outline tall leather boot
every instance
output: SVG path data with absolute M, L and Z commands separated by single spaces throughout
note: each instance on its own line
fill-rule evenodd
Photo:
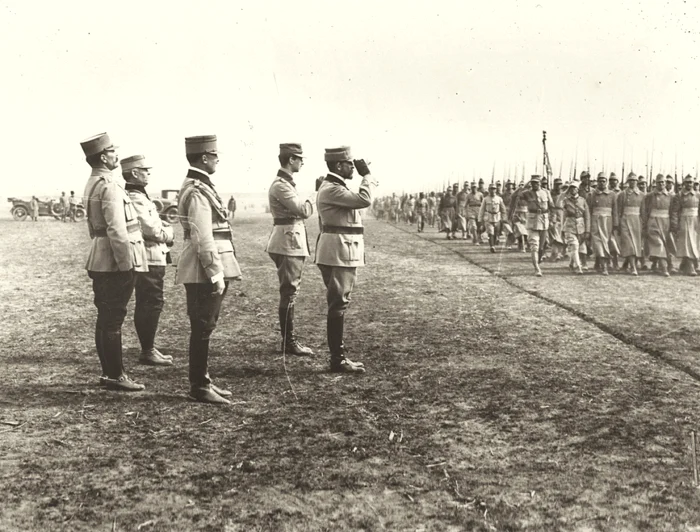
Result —
M 365 373 L 364 365 L 360 362 L 353 362 L 345 356 L 345 348 L 343 340 L 344 330 L 344 315 L 336 317 L 327 316 L 327 337 L 330 354 L 330 368 L 331 372 L 348 373 Z
M 669 255 L 667 258 L 667 270 L 669 274 L 671 273 L 675 273 L 678 271 L 674 268 L 672 256 Z
M 657 263 L 659 266 L 661 272 L 665 277 L 669 277 L 670 275 L 667 265 L 666 260 L 662 259 L 657 259 Z
M 105 387 L 112 390 L 123 391 L 140 391 L 145 389 L 144 385 L 136 383 L 129 378 L 124 371 L 123 367 L 122 350 L 122 335 L 120 330 L 103 332 L 102 336 L 103 354 L 105 360 L 108 378 L 105 381 Z
M 101 367 L 101 375 L 98 383 L 103 387 L 105 383 L 107 378 L 107 368 L 104 357 L 103 350 L 103 343 L 102 337 L 103 333 L 102 329 L 96 326 L 95 333 L 95 343 L 97 352 Z
M 488 235 L 490 249 L 491 253 L 495 253 L 496 252 L 495 247 L 495 236 L 493 235 Z
M 282 344 L 281 348 L 283 353 L 288 353 L 297 356 L 310 356 L 314 354 L 312 350 L 298 342 L 294 334 L 294 305 L 292 304 L 287 307 L 282 307 L 278 309 L 280 327 L 282 336 Z
M 135 312 L 134 319 L 134 324 L 141 347 L 141 352 L 139 360 L 142 364 L 157 366 L 172 366 L 172 356 L 163 354 L 158 350 L 154 346 L 155 337 L 157 332 L 160 314 L 160 311 L 155 310 L 150 312 Z

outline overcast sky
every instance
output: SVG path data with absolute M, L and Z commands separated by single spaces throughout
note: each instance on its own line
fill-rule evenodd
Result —
M 488 182 L 495 162 L 497 180 L 509 170 L 531 174 L 542 157 L 541 132 L 546 129 L 555 177 L 562 165 L 565 178 L 576 156 L 579 168 L 620 172 L 623 160 L 638 173 L 646 173 L 647 158 L 654 157 L 654 173 L 695 172 L 700 147 L 699 9 L 691 1 L 445 1 L 407 2 L 354 0 L 346 3 L 323 1 L 193 2 L 117 1 L 1 1 L 2 126 L 0 136 L 5 163 L 0 193 L 4 196 L 36 193 L 44 196 L 71 189 L 82 192 L 89 171 L 78 142 L 95 133 L 107 130 L 118 145 L 120 158 L 143 152 L 153 165 L 151 189 L 178 188 L 185 174 L 184 136 L 217 133 L 222 156 L 215 182 L 222 192 L 264 192 L 275 175 L 279 142 L 301 142 L 308 160 L 298 179 L 306 189 L 324 172 L 323 148 L 350 144 L 356 156 L 370 160 L 382 192 L 424 190 L 449 182 L 483 176 Z

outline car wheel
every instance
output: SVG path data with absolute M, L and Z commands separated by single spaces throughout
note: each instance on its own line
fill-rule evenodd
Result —
M 177 223 L 179 220 L 178 209 L 175 207 L 170 207 L 165 213 L 165 218 L 168 223 L 173 224 Z
M 81 221 L 86 218 L 86 213 L 85 209 L 81 207 L 77 207 L 75 211 L 75 217 L 76 221 Z
M 12 210 L 12 214 L 13 218 L 17 221 L 23 221 L 27 218 L 28 214 L 28 210 L 23 206 L 17 206 Z

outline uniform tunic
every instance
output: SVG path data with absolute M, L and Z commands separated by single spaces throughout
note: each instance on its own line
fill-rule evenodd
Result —
M 471 234 L 476 234 L 477 228 L 477 222 L 481 205 L 484 199 L 484 195 L 477 190 L 476 192 L 472 193 L 470 192 L 467 196 L 466 214 L 467 224 L 467 229 Z
M 671 197 L 665 189 L 660 192 L 655 189 L 646 195 L 642 204 L 641 217 L 643 234 L 645 234 L 648 251 L 651 257 L 667 259 L 669 254 L 675 251 L 670 230 L 670 215 Z
M 439 215 L 442 222 L 443 228 L 447 233 L 452 232 L 452 228 L 456 213 L 456 198 L 451 195 L 444 195 L 441 200 L 439 210 Z
M 191 167 L 181 187 L 178 208 L 181 224 L 184 231 L 185 243 L 177 265 L 176 284 L 200 283 L 208 284 L 219 279 L 237 279 L 241 277 L 241 271 L 235 256 L 232 233 L 228 220 L 228 213 L 207 174 Z
M 486 230 L 489 235 L 495 235 L 497 228 L 505 217 L 506 213 L 505 206 L 501 197 L 497 195 L 492 197 L 491 195 L 485 197 L 481 204 L 478 217 L 478 222 L 486 224 Z
M 276 265 L 280 287 L 280 297 L 279 308 L 285 309 L 294 304 L 300 285 L 305 258 L 309 256 L 309 249 L 307 235 L 304 220 L 310 217 L 313 213 L 313 207 L 310 201 L 301 199 L 298 194 L 291 174 L 280 168 L 275 179 L 271 185 L 268 194 L 269 206 L 273 219 L 273 228 L 267 243 L 266 250 Z
M 617 210 L 615 198 L 615 194 L 608 189 L 602 190 L 596 189 L 591 192 L 587 199 L 587 202 L 589 207 L 591 220 L 591 245 L 594 256 L 598 258 L 607 258 L 611 256 L 609 243 L 612 235 L 613 224 L 613 220 L 617 218 Z
M 549 230 L 551 241 L 561 244 L 564 244 L 564 238 L 562 232 L 563 210 L 563 202 L 565 195 L 560 191 L 557 193 L 551 193 L 552 199 L 554 204 L 554 208 L 552 214 L 552 225 Z
M 700 231 L 698 215 L 698 207 L 700 204 L 700 193 L 693 191 L 687 191 L 683 190 L 672 197 L 671 210 L 671 230 L 676 236 L 675 242 L 676 246 L 676 256 L 680 258 L 687 258 L 695 260 L 700 259 Z
M 643 250 L 642 229 L 640 215 L 641 206 L 644 200 L 644 194 L 636 187 L 631 189 L 627 188 L 618 194 L 616 200 L 618 217 L 615 225 L 619 231 L 619 237 L 620 255 L 623 257 L 636 257 L 641 258 L 643 255 Z
M 317 241 L 315 261 L 321 271 L 324 282 L 327 288 L 328 317 L 342 317 L 350 302 L 350 295 L 355 283 L 356 268 L 365 265 L 363 226 L 359 210 L 371 205 L 373 188 L 377 185 L 370 175 L 363 177 L 358 193 L 349 190 L 343 178 L 333 173 L 329 173 L 318 190 L 317 207 L 323 229 Z
M 574 197 L 567 193 L 561 201 L 563 209 L 562 229 L 568 250 L 571 254 L 578 253 L 586 253 L 584 237 L 586 233 L 590 233 L 590 217 L 588 205 L 585 199 L 580 196 Z
M 540 189 L 537 191 L 531 190 L 524 192 L 519 200 L 527 204 L 527 221 L 528 243 L 531 252 L 539 250 L 540 242 L 544 243 L 549 224 L 549 214 L 553 209 L 554 205 L 548 190 Z
M 467 207 L 469 192 L 463 189 L 456 196 L 456 229 L 462 231 L 467 231 Z
M 512 222 L 513 231 L 516 238 L 523 236 L 528 237 L 527 222 L 527 215 L 528 211 L 527 204 L 527 199 L 523 196 L 528 190 L 522 187 L 512 194 L 510 207 L 509 218 Z

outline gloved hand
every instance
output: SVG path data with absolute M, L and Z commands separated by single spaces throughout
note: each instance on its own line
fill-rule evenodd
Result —
M 362 159 L 357 160 L 356 158 L 353 162 L 353 163 L 359 174 L 363 177 L 369 174 L 370 172 L 368 163 L 367 163 Z

